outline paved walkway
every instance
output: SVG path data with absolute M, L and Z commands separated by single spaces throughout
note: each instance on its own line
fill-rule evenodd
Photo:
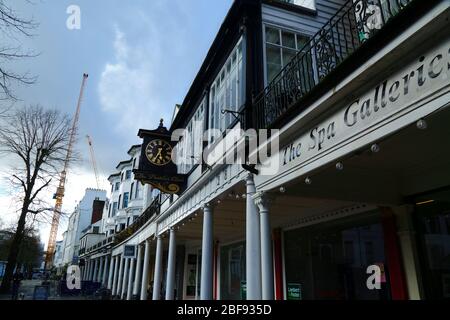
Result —
M 19 299 L 24 300 L 33 300 L 33 295 L 35 286 L 39 286 L 42 284 L 42 280 L 23 280 L 19 289 L 19 296 L 23 297 L 23 299 L 19 298 Z M 93 298 L 89 296 L 64 296 L 62 297 L 58 295 L 57 290 L 57 281 L 51 281 L 50 292 L 48 300 L 90 300 Z M 11 300 L 11 295 L 0 295 L 0 300 Z

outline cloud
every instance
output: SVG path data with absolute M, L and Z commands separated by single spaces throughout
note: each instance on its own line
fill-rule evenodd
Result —
M 150 50 L 148 46 L 142 45 L 131 46 L 127 41 L 125 34 L 117 27 L 115 33 L 115 39 L 113 44 L 115 55 L 115 62 L 106 64 L 101 75 L 98 89 L 101 106 L 103 111 L 110 114 L 114 118 L 117 125 L 116 129 L 129 135 L 134 137 L 139 128 L 152 127 L 157 124 L 157 119 L 164 117 L 168 123 L 168 108 L 172 106 L 164 105 L 158 90 L 159 85 L 158 80 L 158 71 L 153 62 L 158 59 L 151 59 L 160 56 L 157 50 Z
M 169 126 L 174 106 L 183 100 L 188 87 L 192 81 L 192 69 L 196 69 L 192 62 L 193 54 L 197 48 L 195 44 L 188 40 L 192 38 L 190 26 L 192 22 L 191 8 L 188 2 L 176 0 L 175 3 L 157 0 L 146 4 L 145 8 L 129 8 L 125 16 L 134 19 L 114 22 L 114 38 L 112 42 L 114 57 L 104 64 L 98 86 L 99 99 L 102 111 L 113 120 L 115 131 L 134 139 L 139 128 L 154 129 L 158 124 L 160 118 L 164 118 L 166 126 Z

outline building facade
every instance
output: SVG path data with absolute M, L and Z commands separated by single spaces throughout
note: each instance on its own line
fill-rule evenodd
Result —
M 146 185 L 143 185 L 138 181 L 134 177 L 133 169 L 137 168 L 141 150 L 141 145 L 134 145 L 128 151 L 129 160 L 121 161 L 116 167 L 117 171 L 109 176 L 108 180 L 111 186 L 109 198 L 104 203 L 102 214 L 99 218 L 95 218 L 93 213 L 91 224 L 86 228 L 82 234 L 80 244 L 79 254 L 82 260 L 80 264 L 84 282 L 91 282 L 95 283 L 99 286 L 107 286 L 109 268 L 110 268 L 112 248 L 128 235 L 136 225 L 144 223 L 148 218 L 148 210 L 144 211 L 153 200 L 160 193 Z
M 67 229 L 63 234 L 62 247 L 62 265 L 69 265 L 73 263 L 78 263 L 80 243 L 83 231 L 91 225 L 92 215 L 96 201 L 104 202 L 106 199 L 106 191 L 102 190 L 87 188 L 83 197 L 77 205 L 73 213 L 69 217 Z
M 119 217 L 125 197 L 120 185 L 129 162 L 119 164 L 120 173 L 110 177 L 113 190 L 111 211 L 121 226 L 110 247 L 111 259 L 104 263 L 103 283 L 120 299 L 162 299 L 362 299 L 389 300 L 450 298 L 450 188 L 450 155 L 444 140 L 449 137 L 450 103 L 450 5 L 448 1 L 339 0 L 306 2 L 265 0 L 257 1 L 235 0 L 183 102 L 177 108 L 169 131 L 184 130 L 177 143 L 178 173 L 186 175 L 186 190 L 177 195 L 161 195 L 143 205 L 145 218 L 129 225 L 130 212 Z M 246 160 L 259 156 L 254 164 L 221 161 L 234 154 L 253 137 L 246 133 L 227 146 L 228 128 L 247 130 L 271 130 L 265 144 L 257 143 Z M 106 223 L 110 235 L 113 224 Z M 92 279 L 88 271 L 84 279 Z

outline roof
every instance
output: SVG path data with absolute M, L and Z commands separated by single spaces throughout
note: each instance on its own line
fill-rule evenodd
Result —
M 214 65 L 219 63 L 225 48 L 230 44 L 226 39 L 231 36 L 229 31 L 230 29 L 239 27 L 239 23 L 236 23 L 241 16 L 243 7 L 247 5 L 253 5 L 258 4 L 259 1 L 249 0 L 235 0 L 232 5 L 227 14 L 198 72 L 181 106 L 175 116 L 171 125 L 170 131 L 172 131 L 180 126 L 182 121 L 194 110 L 188 106 L 192 103 L 196 103 L 198 99 L 199 94 L 202 94 L 203 88 L 205 83 L 212 72 L 215 72 Z
M 131 156 L 132 155 L 131 152 L 136 149 L 140 149 L 142 145 L 140 144 L 135 145 L 131 146 L 127 153 L 128 154 Z
M 115 173 L 113 174 L 112 174 L 106 179 L 109 180 L 115 177 L 120 177 L 120 173 Z
M 129 159 L 129 160 L 119 162 L 119 163 L 116 167 L 116 169 L 120 169 L 118 168 L 120 167 L 127 164 L 131 164 L 131 163 L 133 159 Z

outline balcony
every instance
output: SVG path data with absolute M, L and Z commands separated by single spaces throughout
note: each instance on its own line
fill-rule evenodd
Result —
M 350 60 L 354 60 L 355 53 L 378 33 L 383 33 L 392 21 L 394 17 L 406 14 L 405 9 L 421 1 L 417 0 L 349 0 L 336 13 L 304 46 L 290 62 L 282 69 L 262 92 L 254 98 L 252 114 L 254 129 L 280 128 L 288 113 L 299 112 L 305 108 L 304 102 L 326 81 L 334 77 L 334 86 L 336 82 L 337 69 Z M 339 75 L 343 74 L 341 68 Z
M 138 219 L 134 222 L 127 228 L 122 231 L 115 236 L 115 244 L 118 244 L 124 241 L 136 233 L 143 226 L 151 219 L 160 213 L 160 209 L 162 198 L 161 194 L 155 198 L 151 204 Z

